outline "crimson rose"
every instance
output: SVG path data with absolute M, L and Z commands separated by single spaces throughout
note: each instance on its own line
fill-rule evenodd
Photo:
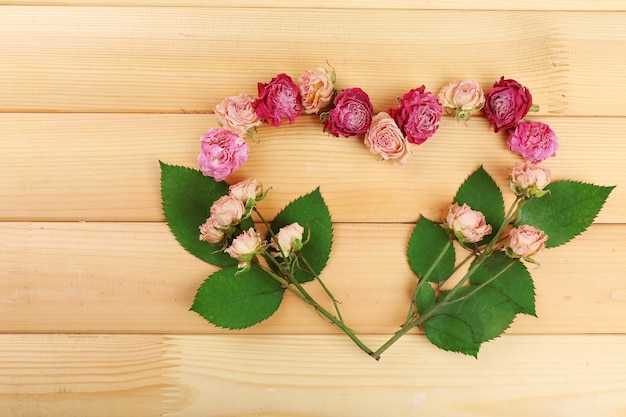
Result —
M 291 77 L 283 73 L 278 75 L 266 84 L 258 83 L 258 98 L 252 103 L 258 117 L 276 127 L 282 125 L 282 119 L 289 119 L 291 125 L 302 112 L 301 97 L 297 86 L 294 82 Z
M 511 79 L 505 79 L 501 77 L 500 81 L 496 82 L 490 92 L 486 94 L 485 99 L 484 111 L 487 117 L 494 125 L 494 133 L 504 129 L 510 129 L 515 127 L 519 121 L 525 117 L 532 105 L 532 97 L 529 90 L 516 81 Z
M 334 99 L 334 108 L 329 111 L 325 120 L 323 130 L 330 133 L 337 138 L 340 135 L 346 137 L 358 135 L 366 132 L 371 124 L 373 109 L 369 96 L 361 88 L 349 88 L 340 92 Z
M 410 90 L 399 101 L 399 107 L 389 109 L 388 112 L 397 124 L 410 143 L 419 144 L 423 143 L 437 131 L 443 109 L 436 96 L 429 92 L 425 92 L 425 85 L 419 88 Z

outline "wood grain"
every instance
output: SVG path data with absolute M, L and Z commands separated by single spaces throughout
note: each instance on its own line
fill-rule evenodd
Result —
M 626 348 L 625 335 L 579 336 L 506 336 L 485 345 L 479 360 L 436 350 L 421 337 L 401 340 L 379 363 L 358 353 L 339 336 L 194 336 L 102 335 L 95 336 L 37 335 L 6 335 L 0 337 L 0 408 L 4 415 L 45 416 L 71 415 L 90 416 L 116 415 L 121 411 L 137 416 L 183 416 L 187 417 L 232 416 L 331 416 L 344 417 L 370 415 L 440 415 L 459 417 L 471 415 L 520 417 L 546 415 L 586 416 L 593 414 L 610 417 L 623 415 L 626 395 L 626 364 L 623 353 Z M 371 344 L 383 343 L 381 337 L 371 337 Z
M 211 115 L 13 114 L 0 114 L 0 168 L 0 221 L 162 221 L 158 161 L 192 167 L 197 167 L 198 141 L 203 132 L 218 125 Z M 508 205 L 514 196 L 508 190 L 507 179 L 509 170 L 520 158 L 508 151 L 504 134 L 494 134 L 485 119 L 475 118 L 466 126 L 446 117 L 437 134 L 423 145 L 413 147 L 413 155 L 405 166 L 377 161 L 377 157 L 369 153 L 358 138 L 334 138 L 322 132 L 315 116 L 300 118 L 293 126 L 261 127 L 257 134 L 258 144 L 250 142 L 250 161 L 228 179 L 231 183 L 253 175 L 271 189 L 268 199 L 262 202 L 263 211 L 270 218 L 290 201 L 319 186 L 336 222 L 414 222 L 422 214 L 433 219 L 439 219 L 464 179 L 482 164 L 490 172 L 502 189 Z M 544 161 L 552 170 L 554 179 L 573 179 L 604 185 L 617 185 L 626 177 L 626 120 L 621 118 L 589 118 L 547 117 L 540 120 L 550 124 L 561 138 L 557 157 Z M 619 186 L 613 192 L 596 221 L 604 223 L 619 223 L 626 221 L 626 187 Z
M 385 10 L 383 19 L 377 9 L 356 9 L 344 14 L 332 9 L 307 9 L 306 13 L 294 8 L 208 8 L 45 7 L 5 6 L 0 17 L 0 55 L 8 64 L 0 74 L 0 110 L 13 112 L 208 112 L 225 97 L 244 91 L 255 93 L 258 82 L 266 82 L 281 71 L 296 76 L 308 68 L 328 62 L 338 71 L 338 88 L 359 86 L 369 93 L 378 111 L 395 104 L 395 98 L 412 88 L 425 84 L 431 90 L 437 91 L 448 82 L 459 77 L 475 79 L 487 88 L 503 75 L 515 78 L 531 89 L 544 114 L 579 116 L 621 116 L 622 97 L 626 94 L 625 56 L 622 49 L 626 36 L 624 12 L 469 11 L 445 10 Z M 311 38 L 324 47 L 309 48 Z M 239 30 L 254 27 L 254 31 Z

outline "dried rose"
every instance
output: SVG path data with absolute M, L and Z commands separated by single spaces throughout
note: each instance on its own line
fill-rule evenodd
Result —
M 546 159 L 546 157 L 554 157 L 559 146 L 558 139 L 554 131 L 546 124 L 536 121 L 521 121 L 510 134 L 508 139 L 508 143 L 510 150 L 520 155 L 527 161 L 536 164 Z
M 204 224 L 199 227 L 200 233 L 199 240 L 205 241 L 211 244 L 219 244 L 224 240 L 225 236 L 225 232 L 216 226 L 215 222 L 215 218 L 209 217 Z
M 418 144 L 422 143 L 435 134 L 438 129 L 442 112 L 442 106 L 439 102 L 434 94 L 425 91 L 425 85 L 419 88 L 410 90 L 399 101 L 399 107 L 389 109 L 388 112 L 395 121 L 407 139 L 411 143 Z
M 485 99 L 484 111 L 487 117 L 494 125 L 494 132 L 498 132 L 501 130 L 514 128 L 526 115 L 531 108 L 532 104 L 532 97 L 530 91 L 516 81 L 511 79 L 505 79 L 501 77 L 500 81 L 496 82 L 490 92 L 486 94 Z
M 210 217 L 214 219 L 214 225 L 219 228 L 227 228 L 235 225 L 239 223 L 243 217 L 245 210 L 244 203 L 239 199 L 231 195 L 224 195 L 214 202 L 210 209 Z
M 297 82 L 305 114 L 316 114 L 331 103 L 334 92 L 334 88 L 333 73 L 329 73 L 324 67 L 318 67 L 314 70 L 310 69 L 300 75 Z
M 485 103 L 485 98 L 483 90 L 477 82 L 472 80 L 461 80 L 451 82 L 439 91 L 438 98 L 444 108 L 449 109 L 452 114 L 454 114 L 457 121 L 464 120 L 469 120 L 471 114 L 482 109 Z
M 291 77 L 283 73 L 276 76 L 268 84 L 258 83 L 258 98 L 253 102 L 253 106 L 259 118 L 267 122 L 276 127 L 281 125 L 283 119 L 288 119 L 291 125 L 295 122 L 295 118 L 299 116 L 302 112 L 301 98 L 299 92 L 298 87 L 294 82 Z
M 265 194 L 261 185 L 256 179 L 248 178 L 244 180 L 230 186 L 229 189 L 229 194 L 234 197 L 238 199 L 244 203 L 244 205 L 247 205 L 249 201 L 257 202 L 261 200 L 265 195 Z
M 509 179 L 509 185 L 511 189 L 516 195 L 528 198 L 535 196 L 539 198 L 548 192 L 543 190 L 551 182 L 551 174 L 549 168 L 536 165 L 529 162 L 525 162 L 523 163 L 516 163 L 512 169 Z
M 226 98 L 219 104 L 215 108 L 215 113 L 217 121 L 223 128 L 232 132 L 241 137 L 246 137 L 250 130 L 262 124 L 262 120 L 260 120 L 255 111 L 253 106 L 254 98 L 244 92 L 236 96 L 231 96 Z
M 476 243 L 483 239 L 483 237 L 491 233 L 492 227 L 486 223 L 485 217 L 481 212 L 473 210 L 466 204 L 459 206 L 457 202 L 450 206 L 444 223 L 444 227 L 453 233 L 460 243 Z
M 198 157 L 198 161 L 200 169 L 205 176 L 213 177 L 217 181 L 222 181 L 239 167 L 247 161 L 248 157 L 248 146 L 243 138 L 225 129 L 218 128 L 207 131 L 200 139 L 201 147 L 201 152 Z
M 387 112 L 382 112 L 374 116 L 369 129 L 366 133 L 364 139 L 364 143 L 372 154 L 379 155 L 385 160 L 392 160 L 400 164 L 404 164 L 407 160 L 410 154 L 409 144 L 394 120 Z
M 340 135 L 346 137 L 353 136 L 365 133 L 369 127 L 372 119 L 373 107 L 367 93 L 359 88 L 349 88 L 340 92 L 334 99 L 334 108 L 329 111 L 326 117 L 323 130 L 330 133 L 337 138 Z
M 253 258 L 264 250 L 265 246 L 261 238 L 254 228 L 250 228 L 239 235 L 234 239 L 229 247 L 223 250 L 233 258 L 239 261 L 238 268 L 248 269 Z
M 301 249 L 303 244 L 302 241 L 304 229 L 299 223 L 292 223 L 280 229 L 274 238 L 272 238 L 271 245 L 276 251 L 271 254 L 276 257 L 284 255 L 284 257 L 289 257 L 292 253 Z M 282 249 L 282 255 L 280 254 Z
M 533 256 L 542 252 L 545 247 L 548 237 L 544 232 L 532 226 L 526 225 L 522 225 L 509 231 L 509 246 L 505 249 L 508 255 L 515 258 L 522 258 L 529 260 Z

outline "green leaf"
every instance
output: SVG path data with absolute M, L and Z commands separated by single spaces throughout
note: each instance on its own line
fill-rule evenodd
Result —
M 216 326 L 231 329 L 240 329 L 252 326 L 270 317 L 278 308 L 283 298 L 284 290 L 279 283 L 269 277 L 263 272 L 253 267 L 247 271 L 234 275 L 239 270 L 235 267 L 228 267 L 215 272 L 207 278 L 197 291 L 195 299 L 191 309 Z
M 448 278 L 453 272 L 455 260 L 455 253 L 452 241 L 449 236 L 441 226 L 422 216 L 417 222 L 410 238 L 407 251 L 408 263 L 413 272 L 418 276 L 419 280 L 426 280 L 430 282 L 440 282 Z
M 514 225 L 519 226 L 525 224 L 533 226 L 541 230 L 549 236 L 546 245 L 549 249 L 566 243 L 584 231 L 591 225 L 607 199 L 614 186 L 601 186 L 568 180 L 551 183 L 546 189 L 550 192 L 541 198 L 533 198 L 527 201 L 520 211 Z
M 422 315 L 428 311 L 435 306 L 436 300 L 436 294 L 434 288 L 427 282 L 422 283 L 424 284 L 419 285 L 416 293 L 415 294 L 415 303 L 418 312 Z
M 482 343 L 497 337 L 503 333 L 510 325 L 520 308 L 514 304 L 504 295 L 493 287 L 471 285 L 459 289 L 457 293 L 438 308 L 423 324 L 424 331 L 431 342 L 442 349 L 476 356 Z M 443 302 L 445 295 L 438 302 Z
M 223 182 L 217 182 L 212 178 L 205 176 L 199 171 L 184 167 L 171 165 L 160 162 L 161 168 L 161 190 L 162 204 L 165 218 L 172 233 L 185 250 L 206 262 L 214 265 L 225 266 L 233 265 L 238 262 L 224 252 L 220 251 L 221 247 L 211 245 L 206 242 L 199 240 L 199 226 L 203 224 L 209 215 L 210 208 L 214 201 L 228 193 L 228 185 Z
M 329 211 L 318 188 L 310 193 L 300 197 L 288 204 L 275 218 L 270 227 L 275 234 L 283 227 L 296 222 L 305 228 L 304 239 L 309 238 L 300 253 L 309 263 L 316 273 L 320 274 L 326 265 L 330 255 L 333 235 L 332 223 Z M 295 278 L 300 282 L 307 282 L 314 279 L 315 275 L 304 269 L 296 269 Z M 300 266 L 305 269 L 305 264 Z
M 482 213 L 485 217 L 487 223 L 492 226 L 494 234 L 504 220 L 505 214 L 504 202 L 501 191 L 494 180 L 481 166 L 465 180 L 457 192 L 454 201 L 460 205 L 466 204 L 474 210 Z M 480 245 L 487 241 L 491 235 L 487 235 L 479 244 Z
M 522 262 L 518 259 L 513 259 L 508 256 L 502 251 L 498 251 L 492 253 L 474 272 L 470 277 L 470 284 L 477 285 L 483 284 L 488 282 L 488 286 L 496 290 L 509 299 L 517 307 L 517 311 L 524 314 L 535 316 L 535 290 L 532 278 L 530 274 Z

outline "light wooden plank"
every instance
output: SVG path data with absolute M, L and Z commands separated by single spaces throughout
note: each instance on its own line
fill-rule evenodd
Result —
M 143 336 L 121 335 L 80 336 L 56 335 L 2 335 L 0 340 L 0 406 L 3 414 L 18 417 L 71 415 L 90 416 L 114 415 L 207 417 L 212 416 L 338 416 L 391 415 L 395 416 L 436 415 L 459 417 L 478 415 L 487 417 L 566 416 L 571 417 L 595 415 L 621 417 L 626 406 L 626 362 L 623 354 L 626 347 L 626 335 L 586 336 L 505 336 L 484 346 L 478 360 L 436 350 L 422 338 L 401 341 L 377 363 L 354 349 L 337 336 Z M 372 337 L 372 344 L 382 343 L 381 337 Z
M 435 91 L 458 77 L 470 77 L 488 87 L 502 75 L 515 78 L 530 88 L 546 114 L 621 116 L 621 97 L 626 96 L 626 56 L 622 53 L 626 42 L 625 14 L 618 12 L 532 12 L 443 10 L 357 9 L 344 14 L 332 9 L 307 9 L 307 14 L 296 8 L 261 9 L 249 8 L 182 8 L 42 7 L 4 6 L 0 15 L 0 51 L 4 64 L 0 73 L 0 111 L 142 112 L 208 112 L 224 97 L 244 91 L 254 92 L 258 81 L 266 81 L 282 71 L 296 76 L 307 68 L 328 62 L 337 69 L 340 89 L 357 85 L 369 92 L 377 109 L 385 109 L 394 103 L 395 97 L 422 84 Z
M 494 0 L 483 0 L 468 2 L 464 0 L 451 0 L 444 2 L 433 2 L 429 0 L 389 0 L 382 2 L 375 0 L 345 0 L 341 2 L 330 0 L 212 0 L 210 7 L 224 7 L 279 8 L 316 8 L 345 9 L 391 9 L 414 10 L 533 10 L 582 11 L 622 11 L 626 10 L 624 3 L 620 0 L 599 0 L 592 2 L 584 0 L 555 0 L 548 2 L 540 0 L 528 0 L 523 2 Z M 97 6 L 120 7 L 200 7 L 207 6 L 207 2 L 203 0 L 39 0 L 1 0 L 0 5 L 63 6 Z
M 198 286 L 214 269 L 181 249 L 164 224 L 134 223 L 2 223 L 0 229 L 0 307 L 0 329 L 7 332 L 156 333 L 174 333 L 183 332 L 206 333 L 221 332 L 189 310 Z M 520 316 L 509 331 L 515 333 L 626 333 L 626 275 L 626 260 L 618 249 L 626 246 L 626 225 L 596 225 L 572 242 L 562 247 L 549 250 L 540 256 L 541 268 L 529 267 L 536 283 L 538 318 Z M 413 226 L 409 224 L 336 224 L 331 259 L 322 276 L 341 303 L 342 312 L 348 324 L 359 333 L 393 333 L 405 319 L 415 279 L 406 262 L 406 246 Z M 248 330 L 254 333 L 335 333 L 335 329 L 299 300 L 288 293 L 278 312 L 268 320 Z M 325 300 L 323 292 L 311 282 L 306 288 L 319 299 Z
M 23 220 L 162 221 L 158 161 L 197 167 L 198 139 L 204 131 L 217 125 L 212 115 L 18 114 L 0 114 L 0 220 Z M 467 127 L 446 117 L 436 136 L 421 146 L 414 146 L 411 158 L 405 166 L 382 162 L 368 152 L 357 138 L 334 138 L 322 132 L 315 116 L 301 117 L 293 126 L 261 127 L 257 135 L 260 144 L 251 143 L 250 161 L 228 180 L 233 182 L 252 175 L 273 188 L 267 199 L 261 204 L 269 218 L 291 200 L 320 186 L 335 221 L 414 222 L 420 213 L 438 220 L 467 175 L 483 164 L 502 188 L 508 203 L 513 198 L 506 183 L 507 172 L 519 158 L 507 150 L 505 136 L 495 135 L 483 118 L 473 118 Z M 626 176 L 626 118 L 592 118 L 546 117 L 541 119 L 550 124 L 561 138 L 561 146 L 556 157 L 545 162 L 552 170 L 555 179 L 569 178 L 605 185 L 618 185 L 598 218 L 598 222 L 626 222 L 626 188 L 623 183 Z

